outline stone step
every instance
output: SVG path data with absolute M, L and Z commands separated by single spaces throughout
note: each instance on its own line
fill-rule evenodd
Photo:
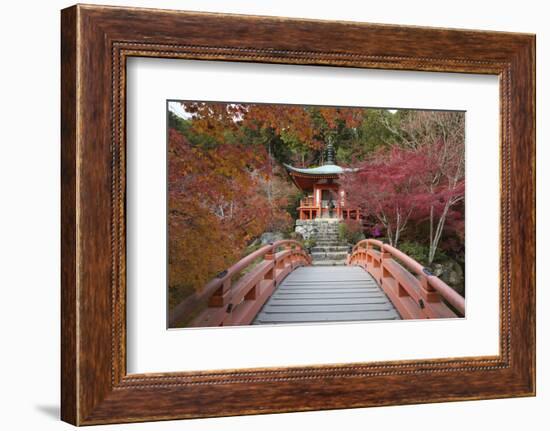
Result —
M 331 251 L 342 252 L 346 252 L 348 251 L 347 246 L 345 249 L 343 248 L 340 249 L 341 245 L 339 244 L 321 245 L 317 244 L 316 246 L 311 249 L 310 251 L 315 252 L 327 252 Z M 334 250 L 335 247 L 338 247 L 338 249 Z
M 347 252 L 325 252 L 327 253 L 319 252 L 313 252 L 315 253 L 311 253 L 313 260 L 345 260 L 347 257 Z
M 341 246 L 348 246 L 344 243 L 342 243 L 338 241 L 316 241 L 315 246 L 316 247 L 322 247 Z
M 336 231 L 333 232 L 329 231 L 319 231 L 318 230 L 317 235 L 334 235 L 334 236 L 338 235 L 338 232 Z
M 346 264 L 346 260 L 318 260 L 320 261 L 315 261 L 313 262 L 313 266 L 343 266 Z
M 321 245 L 318 244 L 314 247 L 316 250 L 311 249 L 312 252 L 323 252 L 332 251 L 347 252 L 347 248 L 345 249 L 332 250 L 329 248 L 340 247 L 340 245 L 339 244 Z
M 316 246 L 311 249 L 312 252 L 329 252 L 331 251 L 348 252 L 348 246 L 342 245 L 337 245 L 331 246 L 333 245 L 329 246 Z

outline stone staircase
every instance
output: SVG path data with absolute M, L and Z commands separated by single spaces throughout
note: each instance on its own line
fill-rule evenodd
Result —
M 316 232 L 311 236 L 315 238 L 316 244 L 311 250 L 311 255 L 313 259 L 313 265 L 322 266 L 345 265 L 348 251 L 348 244 L 339 242 L 338 229 L 339 221 L 320 220 L 316 220 Z

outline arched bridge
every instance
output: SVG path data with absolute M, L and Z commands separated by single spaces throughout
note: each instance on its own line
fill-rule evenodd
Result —
M 464 316 L 465 302 L 463 297 L 417 262 L 397 249 L 374 239 L 367 239 L 356 244 L 350 252 L 345 266 L 312 266 L 311 257 L 299 242 L 291 240 L 279 241 L 263 247 L 247 256 L 209 282 L 202 290 L 195 293 L 173 309 L 170 318 L 171 326 L 185 316 L 196 312 L 197 308 L 207 300 L 207 307 L 193 318 L 189 326 L 193 327 L 296 323 L 443 318 Z

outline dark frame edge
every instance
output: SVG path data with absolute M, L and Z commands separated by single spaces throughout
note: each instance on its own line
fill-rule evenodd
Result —
M 77 255 L 76 251 L 77 241 L 77 103 L 78 96 L 77 71 L 78 54 L 77 49 L 78 6 L 73 6 L 62 10 L 61 15 L 61 173 L 61 328 L 61 401 L 60 416 L 62 420 L 74 425 L 79 425 L 78 392 L 77 312 Z
M 530 256 L 529 281 L 529 290 L 525 293 L 529 309 L 525 317 L 529 321 L 526 330 L 529 347 L 525 350 L 529 357 L 526 361 L 527 396 L 536 396 L 537 389 L 536 384 L 536 119 L 536 34 L 527 36 L 526 47 L 518 53 L 518 61 L 525 69 L 525 75 L 530 78 L 525 79 L 525 104 L 529 106 L 528 111 L 530 115 L 525 116 L 524 125 L 527 142 L 525 146 L 528 154 L 526 164 L 529 163 L 529 176 L 532 180 L 527 187 L 529 191 L 526 195 L 526 208 L 531 215 L 526 236 L 525 253 Z

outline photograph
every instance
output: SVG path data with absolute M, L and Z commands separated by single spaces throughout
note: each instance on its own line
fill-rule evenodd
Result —
M 276 325 L 465 318 L 465 111 L 367 107 L 302 105 L 213 101 L 167 100 L 167 319 L 168 329 L 252 325 Z

